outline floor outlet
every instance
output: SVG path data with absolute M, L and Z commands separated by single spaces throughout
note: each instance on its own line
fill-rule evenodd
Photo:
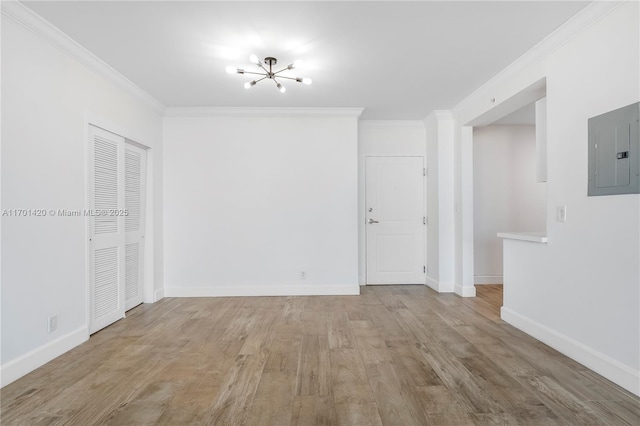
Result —
M 56 330 L 57 326 L 57 315 L 53 315 L 55 316 L 48 317 L 48 332 L 50 333 Z

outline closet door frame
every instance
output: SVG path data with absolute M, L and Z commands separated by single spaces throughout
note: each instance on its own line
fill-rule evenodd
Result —
M 146 173 L 143 177 L 146 182 L 145 198 L 143 202 L 144 218 L 144 241 L 143 256 L 144 264 L 142 273 L 144 278 L 142 286 L 143 292 L 143 303 L 153 303 L 163 297 L 163 292 L 154 288 L 154 249 L 153 242 L 154 238 L 153 193 L 153 181 L 154 171 L 152 157 L 153 148 L 148 144 L 144 143 L 145 139 L 129 129 L 101 116 L 85 111 L 84 130 L 85 164 L 85 210 L 91 209 L 92 200 L 92 184 L 89 174 L 93 169 L 91 164 L 93 152 L 91 144 L 92 127 L 96 127 L 124 138 L 125 144 L 129 142 L 141 148 L 146 150 Z M 92 235 L 91 220 L 87 217 L 85 221 L 85 284 L 86 291 L 85 295 L 86 305 L 85 315 L 88 335 L 96 331 L 90 329 L 91 325 L 91 294 L 92 272 L 91 267 L 92 245 L 90 240 Z

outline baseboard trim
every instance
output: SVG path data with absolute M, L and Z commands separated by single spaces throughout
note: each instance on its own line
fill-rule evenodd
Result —
M 427 277 L 427 280 L 426 285 L 433 289 L 434 290 L 440 293 L 450 293 L 454 292 L 454 290 L 453 285 L 445 283 L 440 282 L 430 277 Z
M 503 276 L 501 275 L 478 275 L 474 276 L 474 283 L 475 285 L 498 284 L 503 284 Z
M 165 296 L 165 290 L 166 289 L 163 288 L 155 290 L 154 295 L 154 302 L 156 302 L 164 298 Z
M 476 290 L 474 286 L 463 286 L 456 284 L 455 283 L 454 289 L 455 293 L 463 297 L 476 297 Z
M 0 366 L 0 387 L 3 387 L 22 377 L 66 352 L 83 343 L 89 339 L 88 326 L 83 326 L 56 339 L 19 357 Z
M 427 277 L 426 284 L 429 287 L 438 292 L 440 292 L 439 288 L 440 286 L 439 282 L 430 277 Z
M 503 306 L 501 310 L 501 318 L 508 323 L 546 344 L 587 367 L 636 395 L 640 397 L 640 371 L 635 370 L 606 355 L 599 352 L 588 346 Z
M 302 296 L 325 295 L 360 295 L 360 284 L 353 284 L 351 285 L 296 285 L 274 286 L 246 286 L 224 287 L 169 287 L 165 288 L 165 297 L 224 297 L 247 296 Z

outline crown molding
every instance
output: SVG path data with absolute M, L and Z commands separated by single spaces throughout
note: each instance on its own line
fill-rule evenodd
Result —
M 424 129 L 424 122 L 421 120 L 360 120 L 358 125 L 362 128 L 419 128 Z
M 360 116 L 364 109 L 362 108 L 303 108 L 237 107 L 169 107 L 164 110 L 165 117 L 272 117 L 301 117 L 342 118 L 356 118 Z
M 629 0 L 618 0 L 614 1 L 602 0 L 594 0 L 580 11 L 501 71 L 467 96 L 452 109 L 455 116 L 466 108 L 476 103 L 478 98 L 483 99 L 491 98 L 491 94 L 500 83 L 511 78 L 526 69 L 541 61 L 596 23 Z
M 161 114 L 165 108 L 163 104 L 110 66 L 74 40 L 20 2 L 15 0 L 1 0 L 0 5 L 1 13 L 42 38 L 88 69 L 114 84 L 135 98 L 143 102 Z

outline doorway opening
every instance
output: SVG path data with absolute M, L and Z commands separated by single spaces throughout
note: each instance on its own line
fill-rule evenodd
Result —
M 474 224 L 478 219 L 475 212 L 477 208 L 474 204 L 475 175 L 474 171 L 475 156 L 474 129 L 488 126 L 501 120 L 505 122 L 515 119 L 518 115 L 529 114 L 534 110 L 535 142 L 535 158 L 528 157 L 528 170 L 535 170 L 535 177 L 536 184 L 530 183 L 534 186 L 547 180 L 546 167 L 546 78 L 542 78 L 501 102 L 491 109 L 468 122 L 462 128 L 461 151 L 463 171 L 461 180 L 462 226 L 462 239 L 471 243 L 464 246 L 462 250 L 462 281 L 464 286 L 470 286 L 475 290 L 476 275 L 482 278 L 482 274 L 476 274 L 475 267 L 475 256 L 476 246 Z M 544 197 L 531 197 L 535 200 L 535 206 L 530 208 L 536 212 L 544 211 L 542 223 L 537 219 L 537 225 L 527 224 L 527 229 L 535 225 L 543 228 L 527 233 L 536 239 L 546 239 L 546 187 Z M 477 281 L 497 281 L 502 274 L 494 272 L 486 275 L 491 277 Z M 523 201 L 518 201 L 518 209 L 527 211 L 526 193 Z M 502 240 L 498 239 L 497 232 L 493 244 L 502 246 Z M 517 223 L 507 223 L 508 228 L 516 229 Z M 527 179 L 532 179 L 531 173 L 527 172 Z M 539 219 L 539 212 L 531 215 Z M 521 228 L 516 231 L 526 233 Z
M 509 115 L 486 126 L 474 126 L 473 135 L 474 252 L 474 285 L 503 284 L 503 262 L 502 239 L 496 235 L 502 232 L 535 232 L 544 231 L 546 227 L 546 183 L 536 175 L 536 122 L 535 103 L 531 103 Z

